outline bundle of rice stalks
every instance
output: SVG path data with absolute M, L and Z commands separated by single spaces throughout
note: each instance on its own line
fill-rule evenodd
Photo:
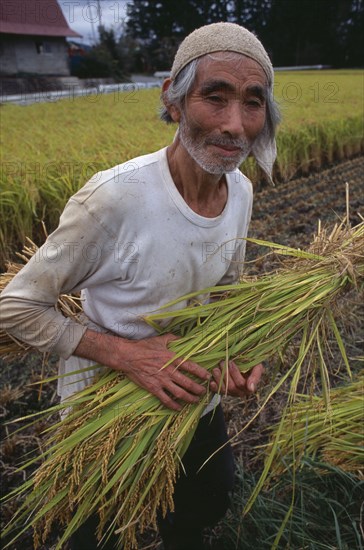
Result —
M 351 383 L 339 386 L 331 391 L 331 406 L 329 412 L 320 396 L 310 397 L 305 395 L 299 396 L 298 401 L 291 406 L 278 425 L 273 426 L 271 440 L 266 450 L 267 454 L 272 451 L 273 446 L 277 447 L 270 469 L 270 478 L 276 478 L 289 470 L 301 467 L 304 459 L 316 460 L 355 474 L 360 478 L 364 479 L 364 449 L 363 445 L 364 437 L 364 371 Z
M 17 254 L 18 258 L 24 263 L 7 263 L 7 272 L 0 274 L 0 293 L 11 280 L 22 268 L 37 251 L 38 247 L 31 239 L 27 238 L 27 243 L 23 248 L 22 252 Z M 0 328 L 0 356 L 10 360 L 16 357 L 23 356 L 32 349 L 31 346 L 25 344 L 19 340 L 13 337 L 5 331 Z M 66 316 L 76 318 L 82 311 L 81 303 L 77 295 L 63 295 L 59 297 L 57 305 L 58 309 Z
M 178 413 L 167 409 L 153 396 L 115 372 L 106 372 L 92 385 L 74 396 L 68 404 L 60 405 L 50 411 L 67 407 L 69 414 L 60 422 L 48 430 L 49 446 L 42 455 L 44 461 L 34 476 L 6 498 L 11 499 L 25 493 L 26 497 L 4 534 L 26 523 L 11 542 L 31 525 L 35 528 L 35 546 L 45 539 L 53 523 L 57 522 L 66 525 L 64 534 L 57 546 L 59 550 L 75 529 L 94 513 L 100 514 L 99 533 L 106 537 L 114 529 L 120 536 L 120 543 L 129 549 L 136 546 L 135 529 L 156 524 L 157 509 L 173 508 L 173 485 L 179 470 L 180 461 L 189 444 L 201 413 L 211 396 L 210 391 L 198 405 L 187 405 Z M 324 402 L 329 403 L 329 366 L 325 359 L 328 343 L 327 337 L 330 330 L 336 338 L 347 372 L 351 374 L 348 359 L 335 319 L 339 297 L 362 284 L 364 277 L 364 222 L 351 229 L 342 224 L 329 233 L 321 230 L 307 253 L 271 243 L 263 243 L 287 257 L 277 272 L 257 278 L 246 278 L 237 285 L 219 288 L 220 298 L 206 304 L 199 304 L 177 311 L 168 311 L 175 303 L 166 306 L 165 311 L 148 317 L 147 321 L 161 331 L 171 331 L 183 336 L 169 345 L 181 360 L 188 358 L 211 370 L 222 360 L 234 360 L 243 372 L 278 353 L 283 363 L 290 346 L 295 347 L 295 358 L 272 389 L 267 399 L 291 376 L 290 400 L 296 392 L 305 360 L 309 361 L 309 370 L 303 374 L 309 380 L 316 380 L 316 371 L 320 373 Z M 190 301 L 205 293 L 217 291 L 214 287 L 189 296 Z
M 317 475 L 327 475 L 335 471 L 348 472 L 354 478 L 364 480 L 364 450 L 363 446 L 364 436 L 364 373 L 361 372 L 356 380 L 333 389 L 330 396 L 330 408 L 328 409 L 323 398 L 319 396 L 298 395 L 298 402 L 288 403 L 279 423 L 270 428 L 271 438 L 264 451 L 265 459 L 265 466 L 259 480 L 250 495 L 244 507 L 244 515 L 249 511 L 255 502 L 261 489 L 266 482 L 272 486 L 272 479 L 278 486 L 286 474 L 291 475 L 291 503 L 279 528 L 272 548 L 277 548 L 289 522 L 293 519 L 297 491 L 303 489 L 296 486 L 296 480 L 308 464 L 316 464 Z

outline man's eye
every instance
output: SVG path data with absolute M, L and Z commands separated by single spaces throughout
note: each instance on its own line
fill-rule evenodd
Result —
M 261 100 L 257 99 L 249 99 L 247 103 L 249 106 L 258 108 L 262 106 L 263 104 L 263 102 Z
M 218 103 L 223 101 L 223 98 L 219 96 L 215 95 L 210 95 L 206 97 L 208 98 L 207 99 L 213 102 Z

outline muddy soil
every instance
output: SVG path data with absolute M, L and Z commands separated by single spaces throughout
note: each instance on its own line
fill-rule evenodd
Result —
M 273 241 L 290 246 L 303 248 L 311 241 L 320 219 L 322 224 L 332 226 L 343 219 L 347 211 L 346 200 L 347 192 L 345 184 L 348 183 L 350 221 L 354 225 L 360 221 L 359 212 L 364 216 L 364 157 L 358 157 L 309 176 L 267 188 L 256 193 L 250 232 L 251 237 Z M 39 385 L 35 383 L 56 373 L 56 357 L 50 357 L 45 363 L 38 354 L 31 354 L 25 359 L 11 362 L 0 361 L 0 414 L 3 420 L 0 462 L 2 478 L 1 488 L 3 496 L 30 476 L 30 470 L 16 470 L 26 453 L 37 452 L 41 445 L 40 431 L 47 425 L 46 421 L 34 428 L 29 428 L 19 433 L 14 433 L 20 422 L 6 424 L 24 415 L 47 408 L 57 402 L 55 382 Z M 237 459 L 242 460 L 245 468 L 260 468 L 254 459 L 256 454 L 254 447 L 264 439 L 264 429 L 279 412 L 280 405 L 278 398 L 254 423 L 248 430 L 234 440 L 234 448 Z M 245 401 L 228 398 L 224 406 L 231 436 L 236 435 L 256 409 L 257 396 Z M 250 244 L 247 249 L 247 270 L 253 274 L 271 270 L 275 258 L 256 259 L 262 252 Z M 348 331 L 346 343 L 357 353 L 363 342 L 362 336 L 364 327 L 363 315 L 359 316 L 359 322 Z M 31 550 L 33 546 L 31 534 L 27 532 L 14 544 L 10 546 L 11 550 Z M 18 502 L 2 505 L 2 520 L 6 522 L 16 510 Z M 141 542 L 141 548 L 154 548 L 159 541 L 151 535 Z M 56 531 L 42 550 L 49 550 L 57 539 Z
M 255 195 L 250 233 L 251 237 L 269 240 L 290 246 L 302 248 L 311 242 L 320 220 L 323 226 L 327 225 L 331 227 L 336 223 L 342 221 L 346 214 L 346 183 L 348 188 L 350 224 L 355 225 L 361 221 L 359 213 L 363 216 L 364 196 L 364 157 L 359 157 L 352 160 L 339 164 L 321 172 L 312 174 L 308 177 L 298 179 L 268 187 Z M 256 250 L 248 246 L 247 251 L 247 257 L 250 261 L 256 257 Z M 263 265 L 259 263 L 254 268 L 270 270 L 271 266 L 266 261 Z

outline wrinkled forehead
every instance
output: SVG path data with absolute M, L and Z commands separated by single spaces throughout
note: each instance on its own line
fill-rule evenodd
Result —
M 251 58 L 243 54 L 229 51 L 221 51 L 210 53 L 200 57 L 198 61 L 195 84 L 198 85 L 205 81 L 214 80 L 222 80 L 226 78 L 238 84 L 242 85 L 248 81 L 251 83 L 255 82 L 267 91 L 267 78 L 264 70 L 258 62 Z

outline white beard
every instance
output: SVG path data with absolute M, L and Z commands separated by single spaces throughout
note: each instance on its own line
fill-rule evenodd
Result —
M 182 144 L 193 159 L 202 169 L 211 174 L 220 175 L 234 170 L 240 166 L 250 153 L 252 145 L 246 138 L 235 139 L 224 136 L 216 136 L 208 137 L 201 135 L 197 138 L 193 137 L 193 133 L 190 126 L 187 123 L 184 113 L 182 111 L 179 126 L 179 136 Z M 232 146 L 240 148 L 233 158 L 225 158 L 216 153 L 214 153 L 207 148 L 208 145 Z

